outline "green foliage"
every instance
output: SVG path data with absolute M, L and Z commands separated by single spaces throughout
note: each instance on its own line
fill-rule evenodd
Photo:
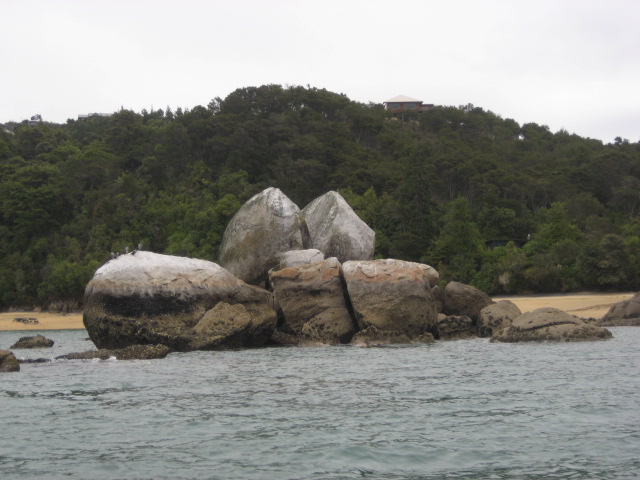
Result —
M 637 289 L 640 281 L 640 145 L 621 141 L 607 145 L 532 123 L 523 125 L 472 105 L 438 107 L 393 118 L 378 104 L 361 104 L 324 89 L 269 85 L 237 89 L 224 99 L 215 98 L 207 106 L 134 112 L 124 109 L 111 116 L 72 120 L 64 124 L 17 125 L 13 136 L 0 131 L 0 306 L 45 304 L 57 300 L 81 300 L 83 288 L 95 269 L 114 252 L 143 243 L 146 250 L 216 260 L 225 226 L 244 201 L 267 186 L 277 186 L 301 207 L 328 190 L 339 190 L 360 217 L 376 231 L 376 256 L 427 262 L 439 268 L 442 279 L 469 282 L 491 293 L 543 292 L 582 289 Z
M 480 230 L 473 220 L 471 206 L 467 198 L 461 197 L 449 202 L 443 218 L 443 226 L 438 237 L 435 241 L 430 258 L 436 261 L 441 275 L 446 281 L 453 280 L 465 283 L 470 283 L 478 269 L 483 247 Z

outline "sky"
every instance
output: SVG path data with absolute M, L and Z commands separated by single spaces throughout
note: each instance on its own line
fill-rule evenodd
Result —
M 62 123 L 81 114 L 114 112 L 122 108 L 133 110 L 205 106 L 215 97 L 224 98 L 237 88 L 270 84 L 310 86 L 344 94 L 353 101 L 379 103 L 401 94 L 439 105 L 475 105 L 522 124 L 531 122 L 609 143 L 617 137 L 640 142 L 640 0 L 179 0 L 0 0 L 0 122 L 19 121 L 40 113 L 44 121 Z

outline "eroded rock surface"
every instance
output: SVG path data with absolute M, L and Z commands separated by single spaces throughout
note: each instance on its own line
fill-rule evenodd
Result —
M 269 270 L 278 265 L 281 253 L 293 250 L 306 248 L 309 243 L 307 228 L 298 207 L 278 189 L 271 186 L 250 199 L 241 207 L 228 224 L 223 236 L 219 257 L 220 264 L 238 278 L 249 284 L 265 286 Z
M 99 349 L 117 349 L 139 344 L 166 345 L 173 350 L 184 351 L 207 348 L 246 347 L 263 345 L 268 341 L 275 326 L 276 317 L 273 309 L 271 292 L 246 284 L 215 263 L 202 260 L 171 256 L 140 251 L 135 254 L 122 255 L 101 267 L 86 287 L 83 320 L 91 339 Z M 230 305 L 241 304 L 250 320 L 241 327 L 210 328 L 205 331 L 195 328 L 207 312 L 222 302 Z
M 285 334 L 286 343 L 313 344 L 334 344 L 348 342 L 356 329 L 346 301 L 343 281 L 341 277 L 341 264 L 333 257 L 319 262 L 290 267 L 271 273 L 270 280 L 273 287 L 277 302 L 282 312 L 283 320 L 277 329 Z
M 474 287 L 457 282 L 451 282 L 446 285 L 444 292 L 444 308 L 443 310 L 446 315 L 464 315 L 468 316 L 475 322 L 477 322 L 480 311 L 485 307 L 493 303 L 493 300 L 485 293 Z
M 640 326 L 640 292 L 634 295 L 631 299 L 618 302 L 612 306 L 609 310 L 598 323 L 600 326 Z
M 310 237 L 310 246 L 319 250 L 327 257 L 337 257 L 340 262 L 351 260 L 367 260 L 372 259 L 375 245 L 375 232 L 363 221 L 356 214 L 340 194 L 334 191 L 330 191 L 314 200 L 301 211 L 307 225 Z
M 55 342 L 41 335 L 22 337 L 14 344 L 9 348 L 13 349 L 26 349 L 45 348 L 49 348 L 53 346 Z
M 611 338 L 612 334 L 608 330 L 586 322 L 579 318 L 555 308 L 545 307 L 521 315 L 514 320 L 512 325 L 499 331 L 491 337 L 491 341 L 502 342 L 543 341 L 563 342 L 574 341 L 590 341 Z
M 0 350 L 0 372 L 15 372 L 20 371 L 20 365 L 14 354 L 8 350 Z
M 514 320 L 522 314 L 521 310 L 512 302 L 508 300 L 502 300 L 498 302 L 484 307 L 480 312 L 477 323 L 477 332 L 479 337 L 490 337 L 498 331 L 511 325 Z
M 390 259 L 385 260 L 349 261 L 343 264 L 344 277 L 356 320 L 361 331 L 373 326 L 382 331 L 400 332 L 412 338 L 428 332 L 437 336 L 437 317 L 434 300 L 431 292 L 426 265 Z

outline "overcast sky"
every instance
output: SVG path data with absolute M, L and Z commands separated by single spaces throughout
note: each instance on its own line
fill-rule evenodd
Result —
M 114 112 L 122 107 L 133 110 L 204 106 L 217 95 L 223 98 L 237 88 L 274 83 L 284 85 L 308 85 L 340 93 L 360 102 L 382 102 L 401 93 L 437 105 L 465 105 L 470 103 L 521 123 L 533 122 L 610 143 L 618 136 L 640 142 L 640 1 L 634 0 L 307 0 L 175 0 L 0 0 L 0 122 L 19 121 L 39 113 L 45 121 L 62 122 L 89 112 Z

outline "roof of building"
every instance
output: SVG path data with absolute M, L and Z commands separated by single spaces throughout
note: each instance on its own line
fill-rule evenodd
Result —
M 403 95 L 399 95 L 382 103 L 400 103 L 413 102 L 417 102 L 422 103 L 422 100 L 417 99 L 413 98 Z

